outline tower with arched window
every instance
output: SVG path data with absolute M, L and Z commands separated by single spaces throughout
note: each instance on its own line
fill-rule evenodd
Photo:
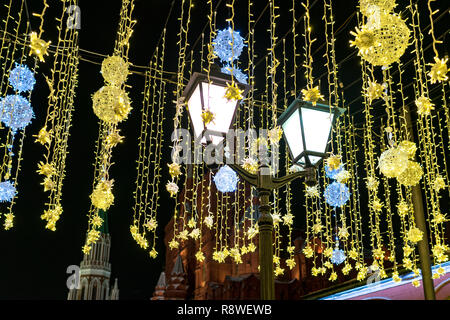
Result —
M 111 237 L 108 230 L 107 212 L 100 211 L 99 215 L 103 218 L 104 222 L 100 230 L 100 238 L 92 247 L 91 251 L 87 256 L 85 253 L 83 259 L 80 264 L 80 282 L 79 289 L 70 289 L 68 296 L 68 300 L 118 300 L 119 296 L 118 281 L 116 277 L 114 286 L 110 289 L 111 271 L 110 257 Z

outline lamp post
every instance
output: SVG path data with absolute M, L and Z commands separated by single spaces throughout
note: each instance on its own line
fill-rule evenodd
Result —
M 272 191 L 282 187 L 298 178 L 305 178 L 305 183 L 309 185 L 316 184 L 315 168 L 325 156 L 330 138 L 332 126 L 339 115 L 343 113 L 345 109 L 335 108 L 321 104 L 314 106 L 310 103 L 297 98 L 280 117 L 278 122 L 283 127 L 283 133 L 289 149 L 293 162 L 304 167 L 304 170 L 282 177 L 273 178 L 267 163 L 261 162 L 257 174 L 251 174 L 238 165 L 234 164 L 228 165 L 238 173 L 240 177 L 250 184 L 256 187 L 258 192 L 260 217 L 258 221 L 259 229 L 259 251 L 260 273 L 261 299 L 266 300 L 274 300 L 275 294 L 273 263 L 273 221 L 270 211 L 269 197 Z
M 344 109 L 334 108 L 320 104 L 313 107 L 311 103 L 296 99 L 280 117 L 279 122 L 283 129 L 285 137 L 293 162 L 301 166 L 303 170 L 281 177 L 273 177 L 266 161 L 260 161 L 257 174 L 251 174 L 237 164 L 228 164 L 243 180 L 256 187 L 258 192 L 260 216 L 258 222 L 259 230 L 260 291 L 262 300 L 274 300 L 275 294 L 273 263 L 273 221 L 270 211 L 269 197 L 272 191 L 286 185 L 297 178 L 304 177 L 306 184 L 316 184 L 316 167 L 325 156 L 333 124 L 337 116 L 342 113 Z M 230 76 L 211 70 L 210 76 L 199 73 L 193 74 L 183 94 L 193 128 L 195 139 L 205 145 L 219 145 L 225 138 L 228 131 L 231 127 L 240 101 L 226 99 L 225 94 L 229 84 L 232 80 Z M 236 83 L 238 88 L 242 91 L 244 97 L 249 88 L 246 84 Z

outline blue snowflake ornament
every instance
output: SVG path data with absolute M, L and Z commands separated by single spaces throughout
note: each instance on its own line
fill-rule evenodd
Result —
M 14 69 L 10 71 L 9 78 L 9 82 L 14 89 L 15 90 L 20 93 L 29 91 L 33 90 L 33 88 L 36 82 L 33 72 L 25 65 L 22 65 L 17 63 Z
M 13 184 L 9 181 L 2 181 L 4 182 L 0 182 L 0 202 L 11 202 L 12 198 L 13 199 L 17 192 L 16 189 Z
M 0 101 L 0 105 L 1 115 L 0 120 L 8 127 L 15 132 L 15 131 L 25 128 L 31 121 L 34 115 L 31 105 L 28 100 L 23 97 L 19 95 L 9 95 Z
M 343 250 L 339 249 L 340 248 L 335 248 L 333 251 L 331 261 L 333 264 L 338 265 L 342 263 L 346 260 L 346 256 Z
M 350 197 L 350 193 L 348 187 L 345 185 L 336 181 L 328 185 L 324 192 L 324 196 L 328 204 L 333 207 L 342 207 L 348 201 Z
M 236 173 L 228 166 L 226 165 L 219 169 L 219 170 L 214 176 L 214 181 L 218 190 L 223 193 L 230 192 L 234 192 L 237 188 L 237 184 L 239 180 L 239 179 Z
M 242 52 L 244 45 L 245 47 L 244 40 L 237 31 L 233 31 L 229 28 L 218 31 L 216 38 L 213 40 L 214 54 L 218 56 L 224 63 L 229 63 L 237 59 Z

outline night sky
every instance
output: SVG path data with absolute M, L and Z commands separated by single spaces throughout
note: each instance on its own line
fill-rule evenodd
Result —
M 99 65 L 80 60 L 79 78 L 67 160 L 62 205 L 64 210 L 55 232 L 45 229 L 45 224 L 40 218 L 47 198 L 40 184 L 41 179 L 36 172 L 38 162 L 42 160 L 43 148 L 30 136 L 37 133 L 42 126 L 46 115 L 48 88 L 42 75 L 48 75 L 53 60 L 48 56 L 46 62 L 40 64 L 36 77 L 37 83 L 32 95 L 32 104 L 36 116 L 31 125 L 27 127 L 27 137 L 24 142 L 22 168 L 18 178 L 19 194 L 15 208 L 15 227 L 8 231 L 0 229 L 0 273 L 2 277 L 0 284 L 0 299 L 66 299 L 68 291 L 66 284 L 68 265 L 79 265 L 82 258 L 81 247 L 84 243 L 93 177 L 94 148 L 98 133 L 98 120 L 92 110 L 91 95 L 104 84 Z M 137 139 L 139 135 L 144 77 L 137 74 L 130 74 L 127 83 L 132 86 L 128 90 L 133 108 L 127 120 L 119 125 L 126 141 L 116 147 L 113 154 L 114 165 L 109 174 L 115 181 L 114 188 L 115 202 L 108 212 L 109 228 L 112 238 L 111 258 L 112 270 L 112 280 L 119 278 L 120 299 L 149 299 L 164 264 L 163 228 L 173 214 L 173 202 L 162 187 L 159 217 L 159 240 L 157 248 L 160 253 L 156 259 L 150 259 L 147 252 L 139 247 L 131 237 L 129 227 L 132 222 L 136 173 L 136 160 L 138 153 Z M 81 9 L 80 52 L 82 58 L 101 63 L 101 57 L 90 54 L 84 50 L 107 55 L 112 55 L 121 4 L 120 0 L 80 0 L 79 5 Z M 345 90 L 346 101 L 351 102 L 350 111 L 361 117 L 361 100 L 356 100 L 361 89 L 359 58 L 348 44 L 350 38 L 349 31 L 354 29 L 357 24 L 355 13 L 357 1 L 334 0 L 337 36 L 336 53 L 340 71 L 340 80 L 344 86 L 352 85 Z M 172 0 L 135 0 L 134 18 L 137 22 L 131 41 L 130 60 L 136 66 L 147 66 L 161 34 L 172 4 Z M 318 50 L 314 57 L 314 76 L 325 84 L 326 78 L 323 56 L 323 2 L 311 0 L 311 21 L 314 34 L 319 38 L 312 48 Z M 268 9 L 260 16 L 268 2 L 260 0 L 254 0 L 254 19 L 259 18 L 256 28 L 256 62 L 263 58 L 270 46 Z M 167 27 L 165 71 L 176 71 L 178 50 L 176 46 L 181 0 L 175 0 Z M 192 46 L 199 37 L 207 21 L 207 1 L 194 0 L 189 37 L 189 42 Z M 46 13 L 43 38 L 57 44 L 55 17 L 61 14 L 60 1 L 49 0 L 50 7 Z M 292 28 L 291 1 L 278 0 L 281 16 L 277 24 L 277 35 L 281 38 Z M 247 33 L 247 0 L 236 0 L 235 28 L 245 37 Z M 42 1 L 28 0 L 28 8 L 32 31 L 38 29 L 39 20 L 30 13 L 42 11 Z M 229 13 L 224 1 L 214 0 L 214 6 L 219 2 L 217 17 L 217 28 L 221 29 L 227 26 L 225 21 Z M 162 185 L 169 179 L 165 163 L 169 160 L 170 150 L 167 143 L 163 149 L 163 170 Z M 257 67 L 257 87 L 261 92 L 264 88 L 264 60 Z M 441 35 L 448 27 L 448 15 L 436 23 L 436 34 Z M 297 53 L 302 54 L 302 21 L 297 25 L 298 35 Z M 172 119 L 174 110 L 170 101 L 174 100 L 169 93 L 166 119 Z M 169 120 L 164 125 L 167 142 L 173 128 L 173 123 Z M 298 90 L 305 84 L 302 68 L 298 72 L 299 83 Z M 291 34 L 286 39 L 287 53 L 291 54 Z M 298 1 L 297 18 L 305 11 Z M 400 5 L 396 12 L 404 11 L 404 1 L 397 1 Z M 198 41 L 193 49 L 195 54 L 201 49 Z M 302 208 L 298 200 L 293 200 L 300 213 Z M 424 24 L 428 26 L 427 13 L 423 14 Z M 443 0 L 433 5 L 445 7 Z M 198 58 L 193 69 L 198 71 Z M 26 61 L 30 66 L 34 60 L 30 58 Z M 297 64 L 301 65 L 304 58 L 300 57 Z M 246 66 L 246 56 L 240 61 Z M 3 20 L 4 11 L 2 7 L 0 13 Z M 134 66 L 132 70 L 143 71 Z M 441 51 L 445 56 L 444 45 Z M 5 210 L 4 203 L 0 210 Z

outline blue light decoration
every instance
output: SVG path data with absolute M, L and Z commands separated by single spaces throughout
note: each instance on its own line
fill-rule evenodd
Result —
M 344 170 L 344 166 L 341 164 L 339 167 L 339 168 L 332 170 L 334 169 L 330 169 L 328 165 L 325 165 L 325 173 L 328 178 L 332 179 L 336 179 L 337 174 L 338 174 Z
M 224 63 L 228 64 L 235 60 L 239 57 L 242 52 L 244 45 L 244 39 L 240 36 L 240 32 L 234 31 L 230 28 L 218 31 L 216 38 L 213 41 L 214 52 Z
M 0 105 L 1 115 L 0 120 L 15 133 L 18 129 L 24 129 L 31 121 L 34 115 L 31 105 L 29 101 L 23 97 L 19 95 L 8 95 L 0 101 Z
M 219 170 L 214 176 L 214 181 L 216 185 L 217 190 L 218 190 L 223 193 L 236 191 L 239 179 L 236 173 L 228 166 L 226 165 L 219 169 Z
M 337 247 L 333 250 L 331 261 L 333 264 L 338 265 L 342 263 L 346 260 L 346 256 L 343 250 L 342 250 Z
M 17 192 L 15 186 L 14 188 L 14 184 L 7 180 L 7 181 L 0 182 L 0 202 L 11 202 L 12 198 L 13 199 Z
M 350 193 L 348 187 L 344 184 L 335 181 L 329 185 L 327 187 L 324 192 L 324 196 L 328 204 L 333 207 L 342 207 L 348 201 L 350 197 Z
M 239 82 L 243 84 L 247 84 L 247 75 L 242 72 L 239 68 L 233 68 L 233 75 Z M 231 75 L 231 71 L 232 69 L 229 65 L 225 65 L 225 66 L 221 68 L 221 72 L 227 74 Z
M 10 71 L 9 78 L 9 82 L 14 89 L 16 91 L 20 93 L 29 91 L 33 90 L 33 88 L 36 82 L 33 72 L 25 65 L 23 65 L 16 63 L 14 69 Z

